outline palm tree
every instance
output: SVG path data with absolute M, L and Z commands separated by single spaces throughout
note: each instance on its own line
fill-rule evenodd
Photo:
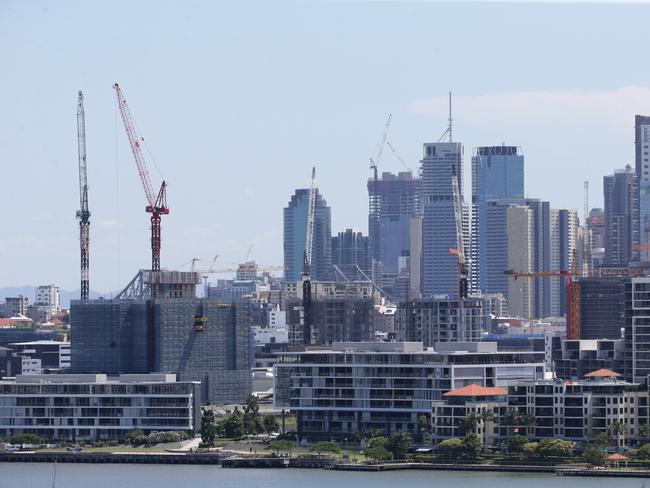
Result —
M 520 415 L 519 418 L 520 423 L 524 426 L 526 431 L 526 435 L 529 436 L 530 434 L 530 428 L 536 425 L 536 418 L 534 415 L 526 413 L 527 414 Z
M 638 437 L 640 440 L 643 439 L 647 440 L 650 436 L 650 424 L 645 423 L 647 424 L 643 424 L 639 425 L 638 432 Z
M 500 423 L 501 426 L 506 427 L 507 431 L 506 432 L 506 437 L 511 437 L 513 433 L 512 431 L 518 420 L 518 415 L 517 410 L 513 408 L 509 408 L 501 418 Z
M 627 424 L 621 421 L 615 420 L 609 425 L 609 432 L 611 436 L 616 438 L 617 442 L 617 447 L 621 447 L 624 443 L 624 437 L 628 429 Z M 621 435 L 623 438 L 621 443 Z
M 460 428 L 462 432 L 466 435 L 471 433 L 475 433 L 476 430 L 480 421 L 480 417 L 474 412 L 470 412 L 470 413 L 466 415 L 460 424 Z
M 485 445 L 487 442 L 487 426 L 486 428 L 487 423 L 493 421 L 495 417 L 493 411 L 488 409 L 483 409 L 478 416 L 482 424 L 483 430 L 483 444 Z

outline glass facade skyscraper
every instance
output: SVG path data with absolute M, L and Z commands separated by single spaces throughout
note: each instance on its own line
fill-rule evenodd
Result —
M 487 201 L 492 200 L 507 200 L 512 201 L 524 198 L 524 157 L 516 146 L 502 146 L 477 147 L 472 160 L 472 215 L 471 264 L 471 287 L 474 291 L 495 292 L 486 288 L 486 276 L 487 270 L 486 257 Z

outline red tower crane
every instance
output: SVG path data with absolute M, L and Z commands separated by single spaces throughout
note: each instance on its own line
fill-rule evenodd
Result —
M 133 123 L 126 100 L 119 85 L 116 83 L 112 86 L 115 89 L 119 108 L 143 187 L 148 204 L 145 209 L 147 213 L 151 213 L 151 231 L 152 271 L 160 271 L 161 231 L 161 216 L 169 214 L 169 208 L 166 201 L 166 183 L 163 179 L 158 194 L 154 193 L 148 170 L 144 159 L 140 145 L 142 138 L 138 136 Z

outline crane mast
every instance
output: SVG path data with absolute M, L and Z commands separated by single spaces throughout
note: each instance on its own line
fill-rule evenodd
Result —
M 89 249 L 90 227 L 90 214 L 88 202 L 87 166 L 86 155 L 85 115 L 83 94 L 81 90 L 78 93 L 77 116 L 78 150 L 79 176 L 80 200 L 80 210 L 76 211 L 76 216 L 79 220 L 80 242 L 80 272 L 81 276 L 80 291 L 80 296 L 81 300 L 88 300 L 90 288 L 89 283 Z
M 456 174 L 455 165 L 452 169 L 452 194 L 456 235 L 456 242 L 457 250 L 449 250 L 457 256 L 458 276 L 458 290 L 460 299 L 466 298 L 468 294 L 467 271 L 462 223 L 462 209 L 458 182 L 458 178 Z
M 302 279 L 303 283 L 303 296 L 302 300 L 303 310 L 303 344 L 307 345 L 311 344 L 311 331 L 312 319 L 311 314 L 312 310 L 311 287 L 311 281 L 310 277 L 312 253 L 315 204 L 315 180 L 316 170 L 314 166 L 312 169 L 311 182 L 308 198 L 306 233 L 305 247 L 303 263 Z
M 161 235 L 161 216 L 169 214 L 169 210 L 166 200 L 166 183 L 163 179 L 158 194 L 154 193 L 145 160 L 141 150 L 140 141 L 142 138 L 138 136 L 133 123 L 128 106 L 121 89 L 117 82 L 112 86 L 115 89 L 120 112 L 142 184 L 148 204 L 145 208 L 146 213 L 151 213 L 151 231 L 152 271 L 160 271 Z

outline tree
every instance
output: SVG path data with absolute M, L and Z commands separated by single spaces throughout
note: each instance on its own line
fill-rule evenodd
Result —
M 255 416 L 259 415 L 259 401 L 257 397 L 251 394 L 246 398 L 246 404 L 244 408 L 244 412 L 248 414 Z
M 394 459 L 401 459 L 405 458 L 408 451 L 412 444 L 412 438 L 407 432 L 399 431 L 390 435 L 384 447 L 393 454 Z
M 531 458 L 537 455 L 538 443 L 536 442 L 527 442 L 529 443 L 524 444 L 521 449 L 522 454 L 527 458 Z
M 215 419 L 214 412 L 208 409 L 203 411 L 201 419 L 201 427 L 200 432 L 202 441 L 204 445 L 209 446 L 213 446 L 215 438 L 217 434 L 217 428 L 215 424 Z
M 426 415 L 419 415 L 418 418 L 418 441 L 423 443 L 427 436 L 431 431 L 431 421 L 430 416 Z
M 618 420 L 614 420 L 610 425 L 608 430 L 611 437 L 616 439 L 617 443 L 617 446 L 622 446 L 624 443 L 624 437 L 628 429 L 627 424 Z
M 463 440 L 456 438 L 452 438 L 441 441 L 437 446 L 436 451 L 442 455 L 446 457 L 450 457 L 461 456 L 464 452 Z
M 569 457 L 572 453 L 574 443 L 572 442 L 560 439 L 544 439 L 539 442 L 536 450 L 538 455 L 545 458 L 550 457 Z
M 126 434 L 125 439 L 126 442 L 131 445 L 136 445 L 143 444 L 142 439 L 146 437 L 145 433 L 141 430 L 137 428 L 133 428 Z M 203 417 L 202 420 L 203 423 Z
M 476 434 L 473 433 L 466 436 L 462 441 L 464 453 L 467 457 L 475 458 L 481 450 L 482 446 L 481 442 Z
M 650 424 L 645 423 L 647 424 L 643 424 L 639 425 L 638 431 L 638 435 L 639 439 L 646 439 L 646 440 L 650 438 Z
M 275 415 L 270 414 L 263 416 L 263 422 L 264 430 L 269 434 L 279 431 L 279 424 L 275 416 Z
M 341 452 L 341 448 L 338 443 L 331 441 L 320 441 L 310 446 L 309 450 L 312 452 L 317 452 L 319 456 L 322 452 L 337 453 Z
M 464 417 L 460 424 L 460 429 L 462 433 L 466 435 L 471 433 L 475 433 L 476 430 L 479 424 L 480 420 L 479 416 L 475 413 L 471 412 Z
M 230 438 L 240 438 L 245 434 L 245 430 L 243 420 L 243 416 L 241 412 L 236 406 L 233 412 L 228 419 L 225 420 L 223 424 L 223 432 L 225 437 Z
M 531 428 L 535 426 L 536 422 L 536 418 L 534 415 L 526 413 L 527 414 L 524 414 L 519 416 L 519 423 L 525 427 L 525 431 L 527 436 L 531 435 Z
M 650 459 L 650 444 L 646 443 L 636 450 L 635 455 L 636 458 L 643 459 Z
M 518 415 L 517 411 L 513 408 L 509 408 L 504 414 L 501 418 L 500 425 L 506 427 L 507 431 L 506 434 L 509 438 L 512 434 L 512 431 L 518 420 Z
M 594 438 L 594 439 L 593 443 L 599 447 L 603 447 L 612 445 L 613 440 L 609 433 L 607 432 L 599 432 Z
M 273 451 L 275 451 L 277 455 L 281 451 L 290 451 L 294 444 L 290 441 L 284 440 L 275 440 L 270 442 L 266 448 Z
M 487 423 L 493 421 L 495 417 L 493 410 L 483 409 L 478 416 L 482 424 L 483 430 L 482 444 L 485 444 L 487 441 Z
M 42 439 L 38 435 L 34 434 L 25 433 L 23 434 L 15 434 L 10 437 L 9 444 L 42 444 Z
M 369 448 L 373 448 L 380 447 L 385 448 L 388 439 L 386 437 L 382 436 L 373 436 L 375 437 L 371 437 L 368 441 L 368 446 Z
M 366 449 L 365 453 L 366 457 L 375 460 L 387 460 L 392 457 L 392 453 L 380 445 L 376 447 L 371 447 Z
M 601 448 L 594 445 L 589 445 L 585 451 L 582 456 L 582 460 L 587 463 L 593 466 L 602 466 L 606 464 L 607 460 L 607 456 Z
M 513 436 L 508 439 L 506 444 L 509 453 L 521 453 L 523 449 L 523 446 L 527 444 L 528 440 L 526 436 L 520 435 L 518 434 Z

